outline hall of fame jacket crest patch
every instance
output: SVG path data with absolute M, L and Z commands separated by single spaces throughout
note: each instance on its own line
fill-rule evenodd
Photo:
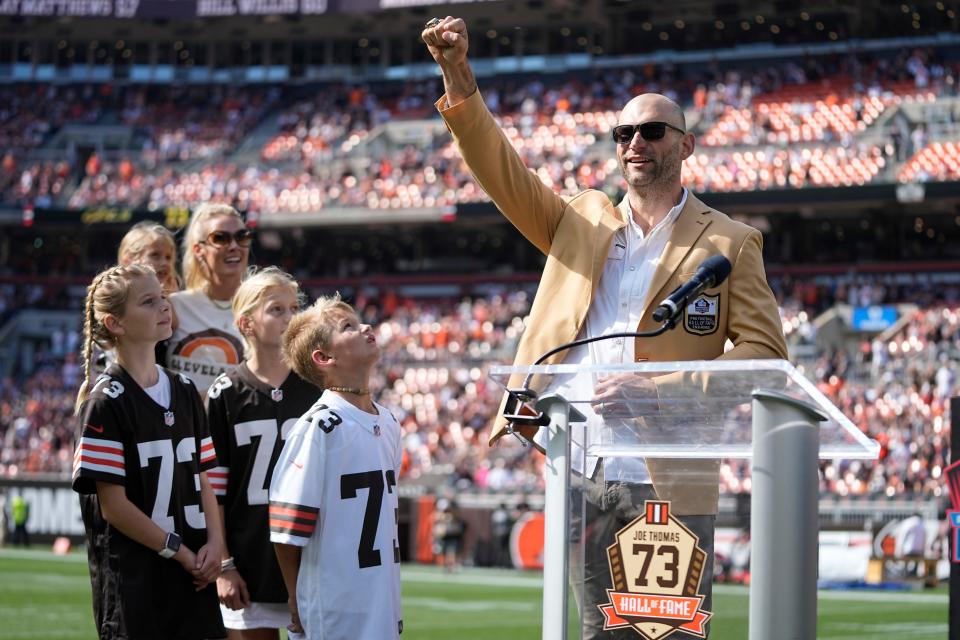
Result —
M 720 300 L 720 294 L 713 295 L 701 294 L 684 308 L 683 325 L 686 332 L 698 335 L 708 335 L 716 332 L 719 324 Z
M 706 638 L 706 623 L 713 614 L 702 609 L 704 596 L 699 593 L 701 576 L 708 555 L 698 546 L 699 538 L 671 514 L 669 501 L 646 501 L 644 513 L 618 532 L 614 543 L 608 547 L 609 565 L 613 588 L 608 590 L 609 603 L 597 605 L 604 616 L 604 630 L 632 628 L 640 637 L 649 640 L 661 640 L 679 631 Z

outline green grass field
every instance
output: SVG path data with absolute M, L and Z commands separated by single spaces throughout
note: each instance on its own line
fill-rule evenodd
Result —
M 431 567 L 404 565 L 403 574 L 404 638 L 419 640 L 540 640 L 540 575 L 500 570 L 467 569 L 450 575 Z M 61 558 L 44 551 L 18 551 L 0 549 L 0 637 L 9 640 L 95 640 L 85 554 L 79 552 Z M 820 591 L 818 598 L 818 640 L 893 638 L 916 640 L 942 640 L 948 633 L 948 599 L 945 587 L 935 590 L 905 593 Z M 718 584 L 714 592 L 716 614 L 711 639 L 747 639 L 748 600 L 746 588 Z

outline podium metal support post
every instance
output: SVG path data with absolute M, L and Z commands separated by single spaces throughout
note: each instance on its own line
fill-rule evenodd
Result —
M 749 640 L 815 640 L 817 616 L 816 588 L 818 563 L 818 494 L 819 422 L 827 421 L 827 417 L 810 405 L 778 392 L 759 390 L 753 393 L 753 435 L 749 625 Z
M 542 640 L 567 639 L 569 565 L 567 544 L 567 534 L 570 524 L 570 452 L 569 421 L 583 421 L 583 416 L 561 396 L 551 395 L 543 398 L 537 402 L 536 407 L 550 418 L 549 433 L 546 446 L 545 483 L 545 525 L 543 586 Z

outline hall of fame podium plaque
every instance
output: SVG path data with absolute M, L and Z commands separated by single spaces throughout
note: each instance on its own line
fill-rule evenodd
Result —
M 699 538 L 671 514 L 669 501 L 646 501 L 644 513 L 618 532 L 614 543 L 608 547 L 609 565 L 613 588 L 608 590 L 609 602 L 598 606 L 605 617 L 603 630 L 631 628 L 645 640 L 663 640 L 679 630 L 698 637 L 706 637 L 705 625 L 713 613 L 701 609 L 705 597 L 698 592 L 707 554 L 698 546 Z

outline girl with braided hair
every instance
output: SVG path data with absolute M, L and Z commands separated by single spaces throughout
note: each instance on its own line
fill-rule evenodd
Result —
M 113 267 L 98 274 L 88 288 L 84 325 L 84 380 L 76 401 L 80 427 L 74 462 L 73 489 L 78 492 L 87 536 L 95 621 L 100 639 L 160 640 L 165 639 L 196 640 L 225 637 L 214 583 L 219 574 L 223 535 L 216 500 L 205 472 L 218 464 L 200 396 L 191 381 L 157 366 L 154 355 L 155 343 L 171 336 L 171 307 L 152 268 L 137 264 Z M 116 362 L 91 382 L 90 367 L 94 345 L 116 351 Z

